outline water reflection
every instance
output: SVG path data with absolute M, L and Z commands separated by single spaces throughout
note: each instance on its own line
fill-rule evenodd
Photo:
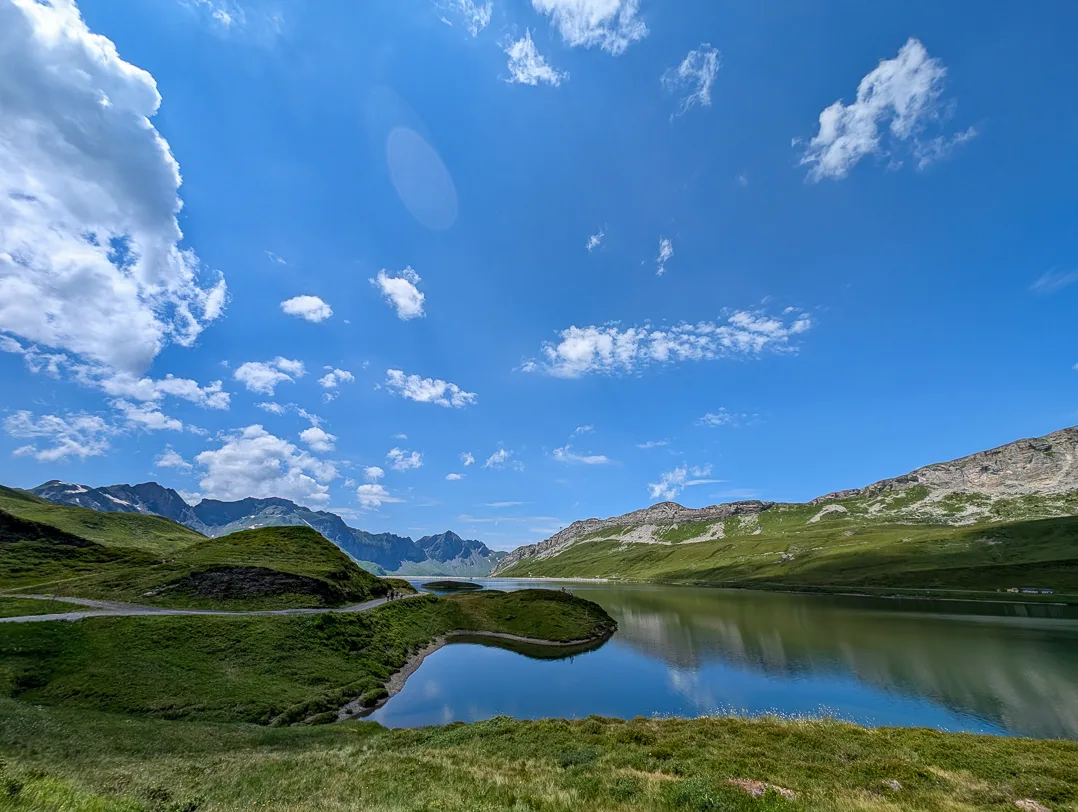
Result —
M 657 714 L 696 715 L 725 710 L 816 714 L 823 710 L 870 724 L 904 724 L 1049 737 L 1078 738 L 1078 615 L 1062 607 L 821 597 L 675 587 L 574 584 L 573 592 L 602 604 L 619 622 L 619 631 L 606 647 L 568 662 L 538 663 L 504 651 L 452 645 L 429 658 L 401 693 L 378 712 L 388 724 L 439 724 L 448 708 L 451 719 L 482 718 L 499 713 L 527 717 L 601 714 L 626 717 Z M 414 687 L 412 680 L 436 684 L 442 704 L 437 715 Z M 500 589 L 534 584 L 495 582 Z

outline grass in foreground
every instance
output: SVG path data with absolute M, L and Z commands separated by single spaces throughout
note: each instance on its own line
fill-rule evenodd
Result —
M 0 694 L 37 705 L 61 705 L 171 719 L 197 719 L 281 725 L 304 721 L 330 721 L 328 714 L 356 697 L 371 705 L 386 695 L 384 684 L 414 653 L 436 638 L 454 630 L 499 632 L 552 641 L 571 641 L 596 637 L 613 630 L 613 620 L 595 603 L 554 591 L 532 590 L 510 593 L 491 592 L 447 598 L 425 595 L 383 605 L 369 612 L 294 616 L 188 616 L 93 618 L 75 623 L 6 624 L 0 627 Z
M 59 708 L 37 708 L 0 698 L 0 757 L 6 761 L 0 780 L 0 809 L 79 812 L 214 812 L 243 809 L 415 812 L 639 812 L 720 812 L 724 810 L 808 810 L 812 812 L 927 812 L 1014 811 L 1016 800 L 1031 799 L 1056 812 L 1078 808 L 1078 744 L 940 733 L 921 729 L 866 729 L 838 722 L 728 719 L 618 721 L 598 718 L 531 722 L 497 718 L 483 723 L 391 732 L 371 722 L 320 727 L 276 728 L 138 719 Z M 763 784 L 766 794 L 755 799 L 730 780 Z

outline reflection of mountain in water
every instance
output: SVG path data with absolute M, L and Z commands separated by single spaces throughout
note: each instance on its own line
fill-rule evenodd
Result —
M 894 693 L 927 699 L 960 713 L 972 714 L 1016 733 L 1035 736 L 1078 738 L 1078 620 L 1061 607 L 837 598 L 670 587 L 579 589 L 577 594 L 599 602 L 620 623 L 617 639 L 682 671 L 693 671 L 712 661 L 787 677 L 831 674 L 851 677 Z

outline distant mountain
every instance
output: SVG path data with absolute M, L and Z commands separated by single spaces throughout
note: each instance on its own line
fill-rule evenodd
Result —
M 746 501 L 690 509 L 669 501 L 616 517 L 578 521 L 544 541 L 515 549 L 499 562 L 492 574 L 528 574 L 528 567 L 518 566 L 554 559 L 583 542 L 617 542 L 620 553 L 639 543 L 664 545 L 723 541 L 728 547 L 731 537 L 747 535 L 786 539 L 795 520 L 804 526 L 817 526 L 824 520 L 847 538 L 865 527 L 887 524 L 971 525 L 991 521 L 1039 519 L 1078 515 L 1078 427 L 1069 427 L 1040 438 L 1024 439 L 948 462 L 925 466 L 903 476 L 882 480 L 868 486 L 829 493 L 804 504 Z M 577 575 L 578 563 L 573 557 L 556 559 L 566 563 L 556 574 Z
M 269 526 L 307 526 L 314 529 L 354 559 L 378 574 L 429 575 L 487 575 L 504 553 L 489 550 L 481 541 L 463 539 L 451 531 L 417 540 L 388 533 L 376 534 L 350 527 L 338 515 L 324 511 L 314 511 L 282 498 L 250 498 L 230 502 L 206 499 L 193 506 L 186 503 L 176 491 L 153 482 L 131 485 L 115 485 L 97 488 L 53 480 L 33 489 L 31 493 L 55 503 L 87 508 L 103 512 L 140 513 L 165 517 L 212 538 L 243 530 Z

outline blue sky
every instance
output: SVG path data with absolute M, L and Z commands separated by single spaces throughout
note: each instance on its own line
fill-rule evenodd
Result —
M 693 507 L 738 498 L 800 500 L 1078 422 L 1075 213 L 1077 118 L 1074 4 L 951 3 L 635 2 L 631 0 L 406 0 L 379 4 L 193 0 L 0 0 L 0 270 L 0 482 L 26 487 L 54 478 L 97 485 L 155 479 L 194 498 L 280 495 L 343 514 L 355 526 L 416 536 L 449 528 L 502 549 L 539 540 L 578 517 L 615 515 L 667 497 Z

